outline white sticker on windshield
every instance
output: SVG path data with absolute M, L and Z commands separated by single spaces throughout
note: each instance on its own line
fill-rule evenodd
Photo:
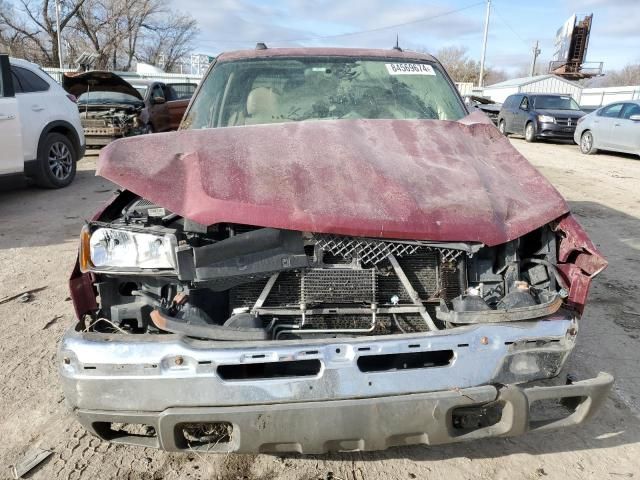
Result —
M 435 72 L 432 66 L 426 64 L 416 63 L 387 63 L 385 65 L 390 75 L 430 75 L 434 76 Z

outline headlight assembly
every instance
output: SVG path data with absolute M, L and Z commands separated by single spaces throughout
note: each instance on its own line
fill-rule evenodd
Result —
M 542 123 L 555 123 L 555 117 L 547 115 L 538 115 L 538 120 Z
M 176 267 L 174 252 L 176 244 L 176 239 L 174 235 L 137 232 L 129 230 L 100 227 L 93 229 L 86 225 L 83 229 L 81 235 L 80 266 L 82 271 L 101 271 L 138 272 L 146 270 L 163 270 L 174 271 Z

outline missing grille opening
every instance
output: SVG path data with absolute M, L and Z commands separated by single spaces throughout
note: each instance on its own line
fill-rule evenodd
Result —
M 439 367 L 449 365 L 454 355 L 453 350 L 441 350 L 437 351 L 431 351 L 408 353 L 376 355 L 362 356 L 358 358 L 357 363 L 359 369 L 363 372 L 373 372 L 395 370 L 413 369 Z
M 218 375 L 224 380 L 266 379 L 294 377 L 313 376 L 317 375 L 320 371 L 322 363 L 318 360 L 309 360 L 303 360 L 283 362 L 272 362 L 232 365 L 222 365 L 217 368 Z

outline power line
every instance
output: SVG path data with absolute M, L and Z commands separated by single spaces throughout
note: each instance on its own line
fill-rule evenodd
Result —
M 365 34 L 403 27 L 416 24 L 421 23 L 439 18 L 470 9 L 480 5 L 484 5 L 485 1 L 480 1 L 475 3 L 456 9 L 406 22 L 369 29 L 349 32 L 340 34 L 326 35 L 319 35 L 296 38 L 278 39 L 267 39 L 263 38 L 256 40 L 237 40 L 219 39 L 209 40 L 209 42 L 230 43 L 254 43 L 258 41 L 266 41 L 275 43 L 308 41 L 340 38 Z
M 505 26 L 517 37 L 524 43 L 528 45 L 530 44 L 509 24 L 499 12 L 495 5 L 495 3 L 492 9 L 493 11 Z

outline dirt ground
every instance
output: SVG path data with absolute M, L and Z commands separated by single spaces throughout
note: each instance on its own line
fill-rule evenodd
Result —
M 74 322 L 66 284 L 75 257 L 79 230 L 84 220 L 112 195 L 113 184 L 94 176 L 95 157 L 89 156 L 79 163 L 78 177 L 71 187 L 57 192 L 4 184 L 0 190 L 0 298 L 34 287 L 44 287 L 27 303 L 14 301 L 0 305 L 0 362 L 3 366 L 0 387 L 0 478 L 11 478 L 10 469 L 28 449 L 38 446 L 52 449 L 55 453 L 30 475 L 35 479 L 244 479 L 251 480 L 296 479 L 316 480 L 413 479 L 615 479 L 640 477 L 640 290 L 635 275 L 640 269 L 640 160 L 636 157 L 612 155 L 583 156 L 574 145 L 528 144 L 517 138 L 512 143 L 544 173 L 569 201 L 578 218 L 608 258 L 611 266 L 596 280 L 569 369 L 580 377 L 592 376 L 604 370 L 616 376 L 615 390 L 596 419 L 582 427 L 509 439 L 495 439 L 448 446 L 394 448 L 385 452 L 304 456 L 169 454 L 150 449 L 110 445 L 90 436 L 68 414 L 57 376 L 56 347 L 65 329 Z

